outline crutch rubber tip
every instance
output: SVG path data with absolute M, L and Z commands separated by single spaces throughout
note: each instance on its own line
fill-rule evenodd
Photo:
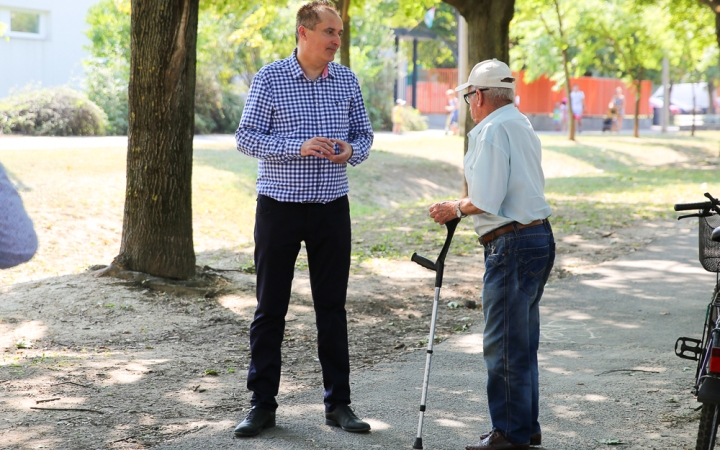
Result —
M 423 438 L 417 437 L 413 445 L 413 449 L 423 449 L 422 440 L 422 439 Z

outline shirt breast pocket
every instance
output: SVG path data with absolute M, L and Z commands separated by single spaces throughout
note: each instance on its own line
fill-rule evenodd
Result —
M 351 98 L 340 98 L 328 99 L 326 102 L 325 114 L 327 114 L 326 119 L 330 133 L 335 137 L 343 140 L 347 139 L 349 128 L 349 118 L 351 107 Z
M 287 102 L 275 105 L 272 112 L 272 125 L 271 127 L 274 133 L 281 135 L 296 135 L 298 131 L 303 129 L 303 124 L 304 120 L 302 104 L 298 103 Z

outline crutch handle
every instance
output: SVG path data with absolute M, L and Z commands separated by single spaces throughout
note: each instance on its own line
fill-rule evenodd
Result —
M 415 253 L 414 252 L 411 258 L 411 261 L 415 262 L 420 265 L 424 267 L 433 271 L 435 271 L 436 270 L 435 263 L 424 257 Z

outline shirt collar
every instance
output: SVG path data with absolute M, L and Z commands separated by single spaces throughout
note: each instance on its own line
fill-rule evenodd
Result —
M 294 78 L 298 78 L 303 77 L 311 82 L 302 69 L 297 60 L 297 47 L 287 59 L 289 63 L 289 69 L 293 77 Z M 320 79 L 324 79 L 330 77 L 334 78 L 334 69 L 330 63 L 328 63 L 321 74 Z
M 510 107 L 515 108 L 514 104 L 509 104 L 497 109 L 491 113 L 475 126 L 468 134 L 471 137 L 475 138 L 480 134 L 484 127 L 500 116 L 511 111 Z

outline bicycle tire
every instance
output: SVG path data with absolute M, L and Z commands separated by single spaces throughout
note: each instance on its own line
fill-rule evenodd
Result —
M 720 405 L 716 405 L 703 403 L 701 413 L 697 439 L 696 450 L 711 450 L 715 448 L 716 437 L 718 425 L 718 419 L 720 415 Z

